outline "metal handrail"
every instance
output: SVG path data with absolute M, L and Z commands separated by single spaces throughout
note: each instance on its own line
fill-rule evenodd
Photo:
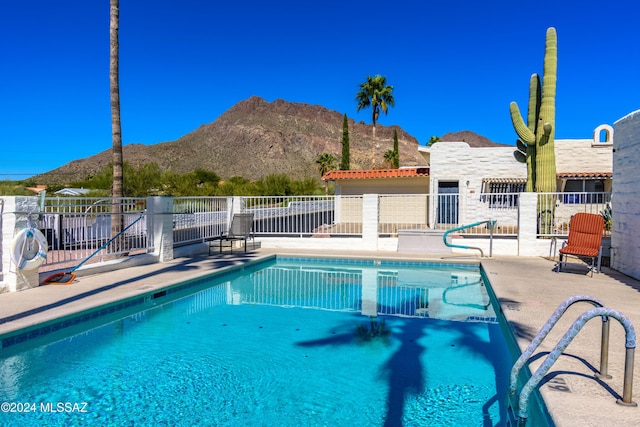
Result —
M 481 248 L 463 245 L 456 245 L 447 241 L 447 237 L 450 233 L 463 230 L 469 228 L 475 227 L 482 224 L 487 224 L 490 231 L 490 242 L 489 257 L 493 256 L 492 255 L 493 235 L 493 231 L 497 222 L 496 220 L 485 220 L 474 223 L 457 227 L 444 232 L 443 237 L 444 244 L 448 247 L 455 248 L 467 249 L 471 249 L 480 251 L 481 258 L 484 258 L 484 253 Z
M 571 305 L 580 302 L 585 302 L 590 303 L 596 307 L 604 307 L 604 304 L 598 299 L 594 297 L 583 295 L 579 295 L 568 298 L 560 304 L 528 346 L 513 365 L 510 376 L 510 393 L 513 397 L 517 392 L 517 378 L 520 371 L 528 361 L 535 351 Z M 600 372 L 601 376 L 607 376 L 607 360 L 606 353 L 608 353 L 609 322 L 603 317 Z
M 525 424 L 528 417 L 528 413 L 527 409 L 529 396 L 542 380 L 559 357 L 586 323 L 588 321 L 594 317 L 602 317 L 613 318 L 619 321 L 625 330 L 625 361 L 623 391 L 622 398 L 617 400 L 616 403 L 626 406 L 638 406 L 632 399 L 632 391 L 634 358 L 636 343 L 636 336 L 635 331 L 631 322 L 626 316 L 616 310 L 602 307 L 596 307 L 582 314 L 572 325 L 554 348 L 547 356 L 544 361 L 523 387 L 520 393 L 518 404 L 518 409 L 519 425 Z

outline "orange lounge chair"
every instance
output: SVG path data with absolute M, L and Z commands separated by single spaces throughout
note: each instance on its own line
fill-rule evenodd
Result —
M 592 277 L 594 269 L 599 273 L 600 272 L 602 249 L 602 236 L 604 228 L 604 221 L 601 215 L 597 214 L 581 213 L 577 213 L 571 217 L 569 228 L 569 233 L 567 243 L 559 251 L 559 261 L 556 267 L 558 273 L 561 269 L 563 264 L 568 264 L 567 259 L 570 256 L 591 259 L 590 271 Z

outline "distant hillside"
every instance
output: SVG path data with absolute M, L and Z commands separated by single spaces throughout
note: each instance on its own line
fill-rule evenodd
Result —
M 308 178 L 318 178 L 318 166 L 315 162 L 318 155 L 327 152 L 333 154 L 339 162 L 342 150 L 341 146 L 343 114 L 320 106 L 276 100 L 270 103 L 258 97 L 252 97 L 233 106 L 212 123 L 204 125 L 175 141 L 151 145 L 131 144 L 123 147 L 125 161 L 134 165 L 155 162 L 163 169 L 183 173 L 199 168 L 213 171 L 225 179 L 235 176 L 256 180 L 275 173 L 284 173 L 295 179 Z M 418 151 L 418 141 L 399 127 L 376 125 L 376 140 L 372 141 L 372 125 L 355 122 L 349 119 L 351 169 L 372 169 L 384 167 L 384 152 L 393 149 L 393 131 L 397 129 L 401 167 L 426 165 L 424 159 Z M 73 161 L 57 169 L 34 177 L 38 183 L 67 183 L 83 179 L 89 175 L 101 171 L 111 160 L 111 149 L 93 156 Z M 465 131 L 465 140 L 470 143 L 477 140 L 492 143 L 484 137 Z
M 509 146 L 506 144 L 502 144 L 493 142 L 487 138 L 483 136 L 467 130 L 464 131 L 452 132 L 447 133 L 441 137 L 441 141 L 448 142 L 464 142 L 468 143 L 472 147 L 482 147 L 505 146 Z

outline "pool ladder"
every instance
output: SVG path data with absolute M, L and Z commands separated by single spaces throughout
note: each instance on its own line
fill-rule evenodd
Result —
M 619 321 L 625 330 L 626 347 L 623 392 L 622 399 L 618 399 L 616 403 L 627 406 L 638 406 L 632 399 L 633 368 L 636 343 L 635 331 L 629 319 L 617 310 L 607 308 L 596 298 L 583 295 L 579 295 L 568 298 L 561 303 L 526 349 L 514 364 L 511 372 L 509 394 L 510 399 L 518 397 L 518 426 L 524 426 L 528 417 L 528 401 L 531 394 L 558 358 L 585 324 L 594 317 L 600 316 L 602 320 L 600 367 L 599 372 L 595 374 L 595 377 L 608 379 L 612 377 L 608 373 L 609 325 L 609 318 L 613 318 Z M 578 302 L 586 302 L 591 304 L 595 307 L 581 314 L 548 355 L 540 366 L 523 387 L 518 396 L 517 389 L 517 378 L 520 371 L 529 360 L 533 353 L 570 306 Z

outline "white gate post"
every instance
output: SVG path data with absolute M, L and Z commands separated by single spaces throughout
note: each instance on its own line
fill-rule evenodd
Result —
M 537 256 L 537 207 L 538 193 L 534 192 L 521 192 L 519 196 L 518 223 L 518 256 Z
M 153 239 L 153 255 L 157 257 L 159 262 L 167 262 L 173 260 L 173 247 L 174 243 L 173 234 L 173 197 L 163 197 L 156 196 L 147 198 L 147 213 L 146 217 L 147 225 L 147 232 Z
M 370 250 L 378 250 L 378 231 L 379 209 L 379 199 L 378 194 L 363 194 L 362 219 L 362 236 L 364 248 Z

